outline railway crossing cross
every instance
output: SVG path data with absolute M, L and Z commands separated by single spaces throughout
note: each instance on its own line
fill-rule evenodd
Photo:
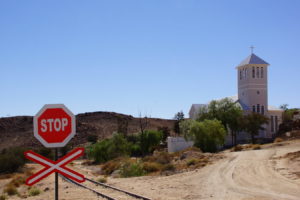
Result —
M 24 153 L 26 158 L 30 159 L 31 160 L 44 166 L 45 168 L 41 170 L 26 180 L 26 184 L 30 186 L 38 182 L 49 175 L 54 172 L 57 172 L 75 181 L 80 182 L 84 182 L 85 180 L 84 176 L 70 169 L 65 166 L 66 165 L 72 161 L 83 155 L 84 151 L 84 148 L 76 148 L 65 156 L 56 161 L 53 161 L 46 158 L 32 151 L 27 151 Z

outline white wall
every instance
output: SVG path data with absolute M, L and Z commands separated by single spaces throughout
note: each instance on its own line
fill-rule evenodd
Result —
M 195 144 L 194 143 L 193 141 L 187 141 L 182 137 L 169 137 L 167 138 L 168 146 L 168 152 L 171 153 L 180 151 L 185 149 L 189 147 L 191 147 Z

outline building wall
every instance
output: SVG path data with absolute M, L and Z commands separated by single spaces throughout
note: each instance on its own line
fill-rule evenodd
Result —
M 168 137 L 167 140 L 168 148 L 168 152 L 171 153 L 180 151 L 193 146 L 194 144 L 194 142 L 192 141 L 187 141 L 182 137 Z

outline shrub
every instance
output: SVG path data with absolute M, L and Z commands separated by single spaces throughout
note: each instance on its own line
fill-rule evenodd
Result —
M 26 181 L 24 177 L 20 176 L 15 176 L 17 177 L 13 178 L 11 182 L 10 183 L 10 184 L 16 186 L 14 187 L 18 187 L 25 183 L 25 181 Z
M 7 196 L 3 194 L 1 195 L 0 196 L 0 200 L 6 200 L 7 198 Z
M 107 181 L 108 180 L 104 177 L 102 177 L 96 180 L 101 183 L 106 183 Z
M 171 171 L 175 170 L 175 166 L 172 164 L 167 164 L 163 166 L 162 171 Z
M 1 152 L 0 157 L 0 164 L 1 162 L 0 169 L 0 173 L 11 173 L 16 171 L 25 164 L 26 160 L 23 154 L 25 150 L 25 149 L 18 147 L 14 147 Z
M 17 189 L 14 185 L 10 184 L 6 186 L 4 190 L 4 192 L 8 194 L 10 196 L 18 194 L 18 193 Z
M 275 143 L 283 142 L 283 139 L 278 137 L 274 140 L 274 144 Z
M 252 145 L 252 147 L 253 150 L 257 150 L 261 149 L 261 146 L 259 144 L 256 144 Z
M 233 147 L 232 150 L 232 151 L 236 151 L 234 152 L 238 151 L 242 151 L 243 149 L 244 148 L 240 145 L 237 145 Z
M 140 133 L 140 146 L 143 154 L 153 153 L 152 152 L 154 151 L 155 147 L 155 146 L 159 145 L 162 139 L 162 135 L 163 136 L 161 131 L 149 130 L 147 130 L 142 133 Z
M 42 192 L 37 188 L 33 187 L 28 191 L 30 197 L 31 196 L 36 196 L 40 194 Z
M 193 159 L 187 161 L 187 166 L 195 165 L 198 161 L 199 160 Z
M 162 165 L 158 164 L 160 163 L 150 162 L 144 162 L 143 165 L 143 170 L 147 172 L 148 173 L 160 171 L 162 169 Z
M 146 173 L 145 172 L 143 169 L 141 164 L 137 162 L 134 163 L 130 162 L 126 162 L 122 167 L 120 173 L 122 177 L 126 178 L 127 177 L 131 177 L 142 176 Z
M 119 159 L 117 159 L 109 161 L 102 166 L 102 168 L 103 174 L 108 175 L 109 175 L 113 172 L 121 167 L 121 162 L 123 162 Z
M 158 154 L 151 156 L 147 156 L 143 158 L 143 161 L 148 162 L 156 162 L 160 164 L 166 164 L 170 163 L 172 159 L 172 155 L 168 154 L 170 153 L 164 152 L 159 152 Z
M 195 143 L 195 146 L 199 148 L 205 152 L 216 152 L 219 145 L 223 145 L 225 141 L 226 132 L 224 127 L 220 121 L 213 119 L 215 120 L 205 120 L 202 122 L 195 122 L 191 123 L 190 131 L 188 133 L 187 137 L 193 139 Z
M 97 163 L 102 163 L 113 159 L 118 157 L 127 156 L 130 154 L 132 144 L 127 141 L 122 134 L 114 134 L 112 138 L 110 139 L 106 139 L 89 146 L 87 150 L 87 154 L 89 158 L 91 158 Z
M 91 134 L 87 136 L 87 141 L 92 143 L 93 144 L 97 142 L 98 138 L 98 136 L 94 134 Z

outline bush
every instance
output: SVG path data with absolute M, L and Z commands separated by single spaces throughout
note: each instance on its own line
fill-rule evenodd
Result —
M 130 154 L 132 144 L 127 141 L 122 134 L 114 134 L 112 138 L 110 139 L 106 139 L 96 143 L 88 147 L 87 152 L 88 157 L 93 159 L 96 163 L 102 163 L 113 159 L 118 157 L 127 156 Z
M 0 174 L 3 173 L 11 173 L 16 171 L 21 167 L 23 167 L 26 161 L 26 160 L 24 156 L 24 149 L 19 147 L 13 147 L 15 148 L 11 148 L 4 151 L 0 154 Z
M 199 160 L 193 159 L 187 161 L 187 166 L 195 165 L 198 161 Z
M 261 146 L 259 144 L 256 144 L 252 145 L 252 147 L 253 150 L 257 150 L 261 149 Z
M 154 151 L 155 147 L 159 145 L 162 140 L 162 136 L 163 136 L 161 131 L 147 130 L 143 132 L 145 133 L 140 133 L 140 146 L 143 154 L 153 153 L 152 152 Z
M 97 142 L 98 138 L 98 136 L 94 134 L 91 134 L 87 136 L 87 141 L 92 143 L 93 144 Z
M 283 139 L 278 137 L 274 140 L 274 144 L 275 143 L 283 142 Z
M 144 162 L 143 165 L 143 170 L 147 172 L 148 173 L 160 171 L 162 169 L 162 165 L 158 164 L 160 163 L 150 162 Z
M 117 159 L 109 161 L 102 166 L 102 172 L 104 173 L 101 173 L 105 175 L 109 175 L 113 172 L 121 167 L 121 162 L 123 162 L 119 159 Z
M 172 164 L 167 164 L 163 166 L 162 171 L 171 171 L 175 170 L 175 166 Z
M 31 196 L 36 196 L 40 194 L 42 192 L 37 188 L 34 187 L 32 188 L 28 191 L 30 197 Z
M 0 200 L 6 200 L 7 198 L 7 196 L 3 194 L 1 195 L 0 196 Z
M 14 185 L 10 184 L 6 186 L 4 190 L 4 192 L 8 194 L 10 196 L 18 194 L 18 193 L 17 189 Z
M 161 164 L 168 164 L 170 163 L 172 159 L 172 155 L 168 154 L 170 153 L 164 152 L 159 152 L 158 154 L 151 156 L 147 156 L 143 158 L 143 161 L 148 162 L 155 162 Z
M 237 145 L 233 147 L 232 150 L 232 151 L 236 151 L 234 152 L 238 151 L 242 151 L 243 149 L 244 148 L 240 145 Z
M 101 183 L 106 183 L 107 181 L 108 180 L 104 177 L 102 177 L 96 180 Z
M 224 144 L 225 140 L 226 132 L 224 127 L 220 121 L 213 119 L 215 120 L 205 120 L 202 122 L 195 122 L 191 123 L 191 127 L 189 133 L 188 132 L 188 137 L 193 139 L 195 143 L 195 146 L 201 149 L 202 151 L 207 152 L 216 152 L 218 147 L 219 146 Z
M 130 162 L 126 162 L 122 167 L 120 173 L 122 177 L 127 178 L 125 177 L 130 177 L 143 176 L 145 173 L 141 164 L 137 162 L 134 163 Z

